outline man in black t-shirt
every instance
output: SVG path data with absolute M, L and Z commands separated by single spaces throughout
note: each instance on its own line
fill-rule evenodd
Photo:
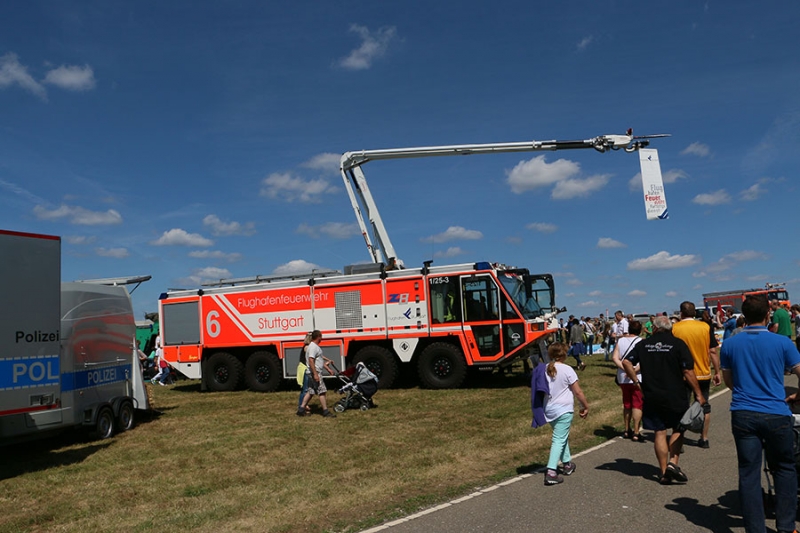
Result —
M 642 390 L 644 402 L 643 409 L 643 428 L 655 431 L 655 451 L 659 464 L 661 475 L 659 480 L 660 484 L 670 484 L 674 481 L 685 482 L 689 479 L 678 465 L 680 452 L 683 442 L 683 431 L 680 427 L 680 420 L 689 406 L 685 385 L 689 384 L 699 402 L 703 405 L 707 402 L 703 396 L 693 370 L 694 361 L 687 345 L 671 333 L 672 324 L 668 317 L 659 316 L 654 319 L 654 332 L 652 336 L 639 342 L 623 362 L 626 373 Z M 642 380 L 638 381 L 634 367 L 639 363 Z M 673 431 L 667 439 L 667 428 Z

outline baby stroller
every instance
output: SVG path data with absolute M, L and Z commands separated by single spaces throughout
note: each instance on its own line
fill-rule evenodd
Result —
M 370 371 L 366 367 L 361 361 L 356 366 L 345 370 L 337 375 L 344 384 L 337 392 L 345 396 L 337 401 L 334 406 L 334 411 L 341 413 L 348 409 L 359 409 L 363 411 L 377 407 L 372 398 L 378 389 L 378 378 Z

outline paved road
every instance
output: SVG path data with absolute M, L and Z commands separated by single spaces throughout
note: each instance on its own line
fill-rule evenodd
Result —
M 661 533 L 706 531 L 739 533 L 744 531 L 738 503 L 736 457 L 729 416 L 730 391 L 712 395 L 712 423 L 709 436 L 710 449 L 701 449 L 693 445 L 696 435 L 689 432 L 680 465 L 690 479 L 686 485 L 660 486 L 657 481 L 658 472 L 652 442 L 637 443 L 617 438 L 574 457 L 578 469 L 560 485 L 549 487 L 543 486 L 543 474 L 524 475 L 426 511 L 370 529 L 363 533 L 382 531 L 386 533 L 478 533 L 546 531 L 601 532 L 657 531 Z M 774 531 L 774 520 L 767 520 L 768 529 Z

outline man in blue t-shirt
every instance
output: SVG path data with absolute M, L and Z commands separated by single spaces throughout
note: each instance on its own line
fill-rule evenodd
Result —
M 740 334 L 731 337 L 722 344 L 720 363 L 725 384 L 732 390 L 731 410 L 732 430 L 737 450 L 739 477 L 739 494 L 746 532 L 765 532 L 765 519 L 761 483 L 761 471 L 762 451 L 766 451 L 768 466 L 774 477 L 776 494 L 776 524 L 778 532 L 794 532 L 797 503 L 797 475 L 793 450 L 794 439 L 792 414 L 788 404 L 797 400 L 797 392 L 787 398 L 784 387 L 784 375 L 787 370 L 800 377 L 800 354 L 788 337 L 769 332 L 766 327 L 768 319 L 769 305 L 765 298 L 749 297 L 741 304 L 747 325 Z

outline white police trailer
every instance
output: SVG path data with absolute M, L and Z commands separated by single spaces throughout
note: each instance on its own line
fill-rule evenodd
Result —
M 0 230 L 0 335 L 0 445 L 46 435 L 70 427 L 83 427 L 93 430 L 99 438 L 109 438 L 117 431 L 124 431 L 134 426 L 134 409 L 149 409 L 135 342 L 135 327 L 130 296 L 123 284 L 145 281 L 150 276 L 64 283 L 60 281 L 60 237 Z

